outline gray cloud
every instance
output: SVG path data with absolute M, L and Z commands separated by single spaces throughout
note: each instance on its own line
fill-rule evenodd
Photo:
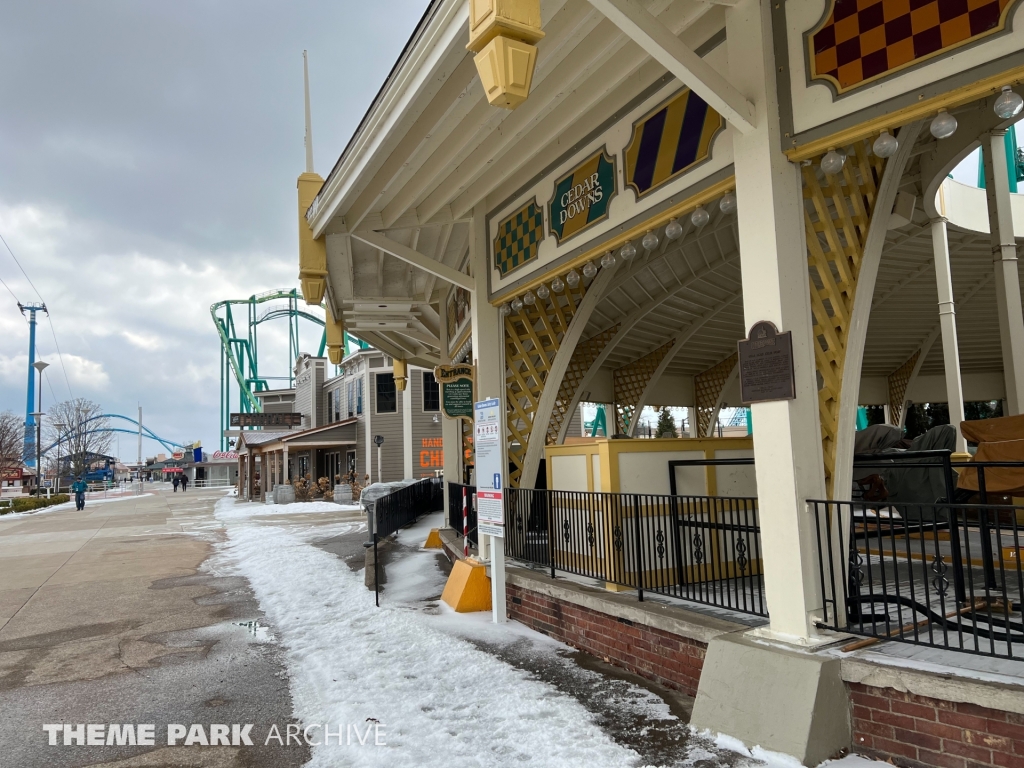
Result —
M 309 48 L 317 171 L 326 176 L 423 13 L 425 0 L 381 0 L 377 2 L 64 2 L 43 0 L 0 6 L 0 229 L 50 306 L 73 393 L 100 401 L 108 411 L 132 415 L 141 401 L 150 427 L 166 437 L 217 444 L 219 350 L 209 312 L 211 302 L 297 284 L 295 178 L 303 168 L 302 49 Z M 0 407 L 24 411 L 28 327 L 7 293 L 0 288 Z M 287 330 L 266 325 L 259 332 L 266 373 L 285 373 Z M 0 249 L 0 275 L 24 302 L 36 298 L 10 257 Z M 62 370 L 49 368 L 43 404 L 69 394 Z M 44 322 L 39 331 L 40 354 L 57 363 L 53 340 Z M 305 328 L 304 347 L 314 347 L 320 336 Z M 135 455 L 130 436 L 120 441 L 124 457 Z

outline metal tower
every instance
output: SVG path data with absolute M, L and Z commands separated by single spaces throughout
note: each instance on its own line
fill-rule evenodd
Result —
M 224 431 L 228 429 L 232 401 L 237 402 L 240 413 L 261 412 L 261 406 L 255 393 L 270 389 L 268 381 L 272 379 L 286 380 L 288 389 L 294 386 L 294 364 L 301 351 L 299 339 L 299 318 L 304 319 L 324 328 L 324 319 L 299 308 L 299 295 L 297 289 L 268 291 L 245 299 L 219 301 L 211 306 L 211 315 L 221 341 L 221 374 L 220 397 L 221 402 L 220 445 L 222 451 L 228 447 Z M 262 323 L 285 317 L 289 324 L 289 339 L 287 367 L 287 376 L 276 377 L 260 375 L 257 330 Z M 367 344 L 345 333 L 344 346 L 347 353 L 350 344 L 366 349 Z M 245 304 L 247 311 L 246 321 L 239 316 L 237 326 L 233 307 L 239 308 Z M 317 356 L 323 356 L 326 348 L 326 332 L 322 331 Z M 260 314 L 260 305 L 275 301 L 287 301 L 286 305 L 271 306 Z M 247 329 L 242 328 L 243 321 L 247 323 Z
M 24 316 L 28 312 L 30 335 L 29 343 L 27 401 L 24 438 L 23 461 L 28 467 L 35 467 L 36 462 L 35 457 L 35 417 L 31 414 L 35 413 L 35 371 L 36 313 L 40 311 L 48 313 L 45 304 L 23 304 L 19 302 L 18 306 Z

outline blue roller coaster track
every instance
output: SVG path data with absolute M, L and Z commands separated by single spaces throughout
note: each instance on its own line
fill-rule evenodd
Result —
M 121 427 L 104 427 L 86 430 L 85 434 L 107 433 L 111 432 L 129 434 L 136 436 L 139 434 L 139 421 L 119 414 L 102 414 L 83 421 L 82 426 L 94 421 L 105 419 L 119 419 L 135 425 L 136 429 L 132 430 Z M 185 444 L 168 440 L 157 435 L 145 425 L 141 425 L 142 435 L 159 443 L 169 451 L 188 448 Z M 50 450 L 56 448 L 59 443 L 55 442 L 40 451 L 43 455 L 47 454 Z

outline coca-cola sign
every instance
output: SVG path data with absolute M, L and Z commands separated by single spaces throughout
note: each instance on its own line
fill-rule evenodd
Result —
M 238 460 L 238 453 L 231 451 L 223 451 L 217 450 L 212 455 L 212 460 Z

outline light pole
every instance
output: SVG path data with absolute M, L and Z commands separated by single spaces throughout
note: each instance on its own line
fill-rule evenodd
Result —
M 41 426 L 43 413 L 42 412 L 42 395 L 43 371 L 50 365 L 44 361 L 40 360 L 33 363 L 33 367 L 39 372 L 38 404 L 39 411 L 36 421 L 37 430 L 36 439 L 36 459 L 37 481 L 37 495 L 41 495 L 43 472 L 41 462 Z
M 61 465 L 60 461 L 61 457 L 60 451 L 61 449 L 62 431 L 66 425 L 55 421 L 54 426 L 57 431 L 57 448 L 56 479 L 56 493 L 60 494 Z

